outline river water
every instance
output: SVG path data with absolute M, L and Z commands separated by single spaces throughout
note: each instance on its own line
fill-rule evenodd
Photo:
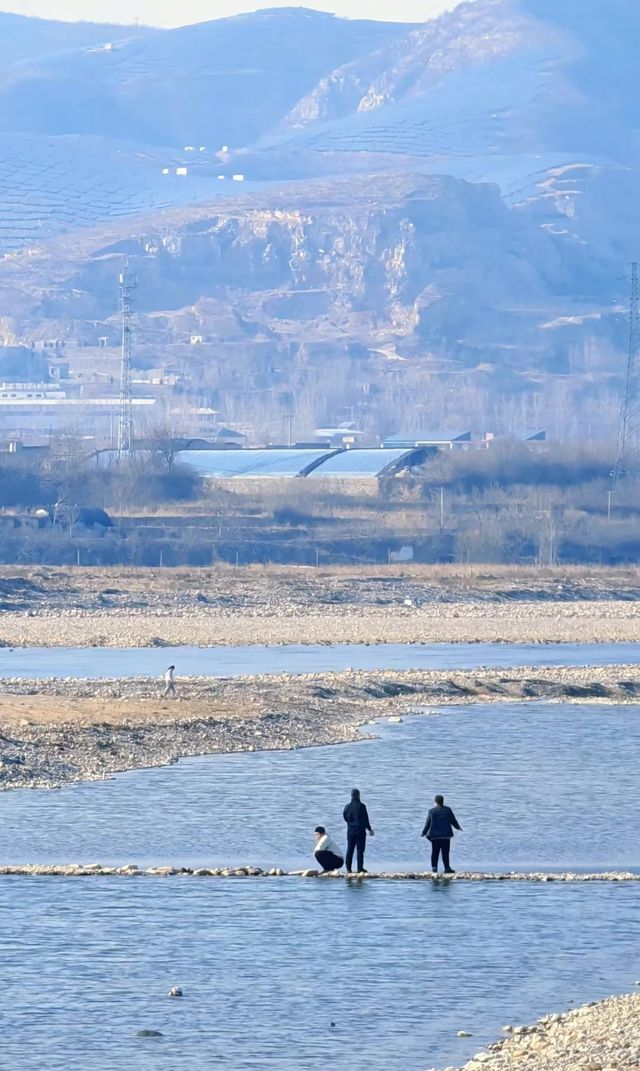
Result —
M 498 1035 L 503 1022 L 520 1022 L 634 987 L 640 946 L 640 887 L 633 885 L 363 883 L 282 880 L 148 879 L 32 879 L 0 878 L 0 953 L 4 967 L 0 1001 L 3 1029 L 1 1066 L 29 1071 L 175 1071 L 224 1067 L 225 1071 L 318 1071 L 329 1064 L 341 1071 L 417 1071 L 461 1062 Z M 464 706 L 372 727 L 378 738 L 329 748 L 210 756 L 164 768 L 126 773 L 109 782 L 68 786 L 56 792 L 20 790 L 0 796 L 0 860 L 297 865 L 310 863 L 314 826 L 321 821 L 342 840 L 341 810 L 353 783 L 362 788 L 377 834 L 368 847 L 368 866 L 426 868 L 426 843 L 418 835 L 434 791 L 445 791 L 465 830 L 454 840 L 454 865 L 465 867 L 589 869 L 619 867 L 640 869 L 639 710 L 636 706 L 536 704 Z M 181 1001 L 166 998 L 172 984 L 185 988 Z M 160 1038 L 135 1037 L 143 1029 L 161 1031 Z M 472 1031 L 471 1039 L 456 1038 L 460 1029 Z
M 232 1071 L 319 1071 L 329 1066 L 340 1071 L 414 1071 L 461 1062 L 497 1035 L 504 1022 L 519 1022 L 632 987 L 638 948 L 638 891 L 631 886 L 491 886 L 371 883 L 363 886 L 298 881 L 220 881 L 201 879 L 15 879 L 0 880 L 2 980 L 2 1067 L 24 1071 L 202 1071 L 213 1067 Z M 183 986 L 182 1000 L 166 999 L 172 985 Z M 160 1030 L 162 1038 L 135 1038 L 142 1029 Z M 457 1039 L 460 1028 L 474 1032 L 472 1039 Z
M 315 825 L 323 824 L 340 840 L 343 836 L 342 809 L 354 784 L 362 789 L 376 833 L 368 848 L 369 868 L 425 868 L 427 842 L 419 837 L 429 803 L 438 790 L 447 795 L 465 831 L 454 840 L 454 857 L 460 868 L 503 869 L 563 869 L 640 868 L 640 797 L 637 772 L 640 764 L 640 714 L 636 705 L 487 704 L 443 709 L 441 714 L 407 717 L 401 724 L 377 723 L 371 730 L 378 738 L 341 746 L 207 756 L 166 767 L 121 774 L 111 781 L 70 785 L 58 791 L 15 790 L 0 797 L 0 862 L 83 862 L 205 865 L 238 863 L 299 867 L 309 863 Z
M 304 645 L 138 648 L 0 648 L 0 677 L 79 677 L 83 678 L 147 676 L 160 675 L 169 664 L 176 664 L 178 675 L 227 676 L 266 673 L 318 673 L 346 670 L 474 669 L 484 667 L 548 666 L 636 664 L 640 661 L 640 644 L 459 644 Z

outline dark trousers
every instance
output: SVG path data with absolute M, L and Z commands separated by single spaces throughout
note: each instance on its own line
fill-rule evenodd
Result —
M 450 869 L 450 839 L 435 839 L 431 841 L 431 865 L 433 870 L 437 870 L 440 855 L 441 853 L 445 871 Z
M 354 851 L 357 853 L 357 871 L 361 873 L 364 869 L 364 856 L 366 844 L 366 837 L 367 835 L 365 830 L 355 831 L 348 830 L 347 837 L 347 843 L 346 866 L 347 871 L 351 871 Z
M 340 857 L 329 851 L 319 851 L 315 853 L 315 859 L 325 872 L 337 870 L 343 866 L 344 860 Z

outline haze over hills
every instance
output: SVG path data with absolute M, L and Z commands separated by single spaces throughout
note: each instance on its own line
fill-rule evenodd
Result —
M 89 134 L 176 148 L 189 144 L 203 145 L 216 150 L 225 143 L 238 148 L 250 144 L 268 131 L 335 66 L 347 63 L 400 37 L 407 27 L 377 22 L 352 22 L 300 8 L 258 12 L 169 31 L 145 30 L 132 35 L 128 28 L 92 27 L 92 38 L 100 31 L 99 44 L 37 56 L 37 62 L 9 65 L 0 78 L 0 129 L 35 134 Z
M 0 308 L 7 331 L 16 337 L 80 336 L 91 318 L 115 338 L 117 293 L 114 282 L 123 252 L 133 257 L 139 274 L 140 354 L 152 344 L 158 361 L 174 361 L 187 333 L 210 339 L 210 348 L 188 356 L 196 381 L 211 383 L 210 399 L 238 421 L 249 421 L 256 402 L 277 412 L 299 409 L 301 424 L 335 420 L 340 405 L 356 406 L 364 422 L 395 421 L 420 390 L 423 416 L 447 406 L 466 421 L 482 407 L 490 420 L 533 422 L 544 413 L 559 434 L 575 412 L 570 391 L 598 434 L 604 434 L 615 410 L 624 343 L 625 274 L 640 245 L 637 197 L 640 122 L 634 103 L 640 77 L 633 48 L 640 32 L 640 9 L 629 0 L 613 0 L 605 10 L 599 0 L 476 0 L 422 26 L 346 21 L 302 9 L 280 9 L 168 31 L 49 24 L 0 16 L 7 53 L 12 32 L 19 34 L 18 60 L 5 64 L 0 78 L 0 252 Z M 327 397 L 310 366 L 323 352 L 335 375 Z
M 0 56 L 3 66 L 35 61 L 66 52 L 98 46 L 108 40 L 135 37 L 149 31 L 145 28 L 85 22 L 73 23 L 44 19 L 38 19 L 0 11 Z

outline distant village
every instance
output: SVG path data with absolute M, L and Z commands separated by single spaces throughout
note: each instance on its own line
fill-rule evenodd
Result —
M 403 459 L 406 464 L 423 462 L 429 451 L 483 449 L 510 438 L 535 448 L 547 441 L 545 429 L 527 429 L 508 435 L 489 430 L 476 434 L 467 429 L 416 428 L 407 413 L 407 427 L 385 435 L 362 430 L 354 420 L 338 421 L 332 426 L 305 429 L 302 439 L 293 433 L 293 416 L 285 413 L 282 436 L 268 442 L 261 427 L 231 427 L 191 380 L 183 367 L 166 367 L 133 372 L 131 402 L 135 449 L 144 450 L 162 430 L 182 456 L 193 453 L 200 475 L 218 477 L 269 475 L 263 454 L 282 449 L 298 454 L 299 464 L 277 465 L 273 475 L 308 475 L 307 468 L 331 471 L 326 465 L 327 458 L 351 452 L 352 462 L 344 458 L 337 467 L 341 473 L 376 475 L 388 471 L 393 460 Z M 27 453 L 45 458 L 62 437 L 74 439 L 78 450 L 107 464 L 116 448 L 121 389 L 117 372 L 101 372 L 99 359 L 92 363 L 92 373 L 80 372 L 77 350 L 58 338 L 28 345 L 10 344 L 0 345 L 0 455 Z M 221 458 L 221 452 L 244 451 L 244 461 Z M 97 338 L 97 352 L 107 349 L 109 338 Z M 198 346 L 199 338 L 193 335 L 188 344 Z M 363 468 L 362 459 L 365 452 L 369 463 Z M 306 452 L 314 452 L 319 456 L 307 459 Z

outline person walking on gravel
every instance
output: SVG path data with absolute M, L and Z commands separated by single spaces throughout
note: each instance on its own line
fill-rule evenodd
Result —
M 175 665 L 170 665 L 167 669 L 164 675 L 165 686 L 162 697 L 166 698 L 170 695 L 175 698 L 177 697 L 177 693 L 175 683 Z
M 444 805 L 444 797 L 440 795 L 435 795 L 435 806 L 430 809 L 421 836 L 427 838 L 431 843 L 431 864 L 433 873 L 437 874 L 440 853 L 443 861 L 445 874 L 451 874 L 455 873 L 450 864 L 450 843 L 454 835 L 453 829 L 462 830 L 451 808 Z
M 357 873 L 366 873 L 364 866 L 364 856 L 368 831 L 373 836 L 374 832 L 370 824 L 367 808 L 360 798 L 360 791 L 355 787 L 351 792 L 351 799 L 344 809 L 343 816 L 347 826 L 347 842 L 346 869 L 348 873 L 352 872 L 353 853 L 357 852 Z

